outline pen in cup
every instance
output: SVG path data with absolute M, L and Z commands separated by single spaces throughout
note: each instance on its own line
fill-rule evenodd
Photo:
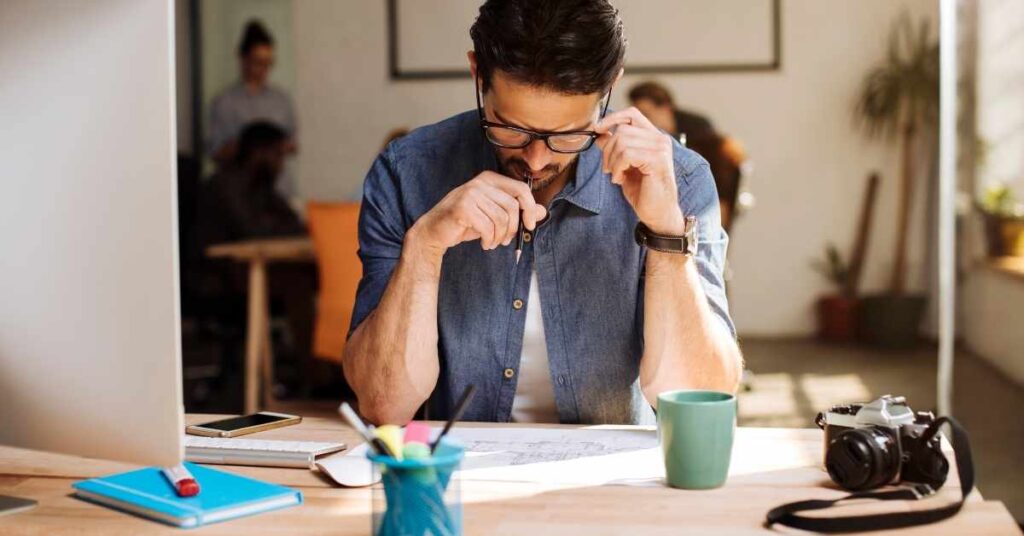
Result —
M 379 454 L 395 457 L 395 453 L 378 437 L 374 435 L 347 402 L 343 402 L 339 407 L 338 410 L 341 415 L 369 444 L 372 449 Z
M 474 384 L 469 384 L 456 404 L 449 418 L 441 432 L 430 447 L 431 454 L 436 450 L 442 439 L 449 431 L 455 422 L 459 420 L 466 409 L 476 389 Z

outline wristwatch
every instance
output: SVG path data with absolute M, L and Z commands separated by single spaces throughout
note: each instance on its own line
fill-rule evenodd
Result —
M 667 236 L 655 234 L 643 222 L 638 222 L 633 235 L 638 245 L 662 252 L 680 254 L 691 256 L 696 253 L 698 244 L 697 233 L 697 222 L 695 216 L 686 216 L 683 236 Z

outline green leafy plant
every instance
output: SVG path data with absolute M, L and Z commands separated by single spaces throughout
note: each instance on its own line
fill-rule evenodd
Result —
M 1020 216 L 1020 207 L 1013 192 L 1009 186 L 1004 183 L 988 186 L 985 190 L 980 201 L 981 208 L 987 213 L 1003 217 L 1015 217 Z
M 900 193 L 895 260 L 890 285 L 891 294 L 902 294 L 905 288 L 907 267 L 907 244 L 916 162 L 921 161 L 917 139 L 921 131 L 934 132 L 932 128 L 937 124 L 939 92 L 939 44 L 932 37 L 930 23 L 924 19 L 916 27 L 905 12 L 893 25 L 890 33 L 887 54 L 884 60 L 871 69 L 865 76 L 855 108 L 855 119 L 869 138 L 898 139 L 901 146 L 900 165 Z
M 830 282 L 840 289 L 845 289 L 850 273 L 848 264 L 842 257 L 837 247 L 834 243 L 829 243 L 825 249 L 825 258 L 812 261 L 812 268 L 823 276 Z

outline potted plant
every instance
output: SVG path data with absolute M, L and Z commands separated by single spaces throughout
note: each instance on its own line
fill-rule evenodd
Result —
M 825 258 L 812 262 L 812 267 L 834 285 L 836 291 L 819 297 L 816 304 L 818 335 L 822 340 L 837 342 L 843 342 L 853 340 L 856 334 L 857 323 L 856 319 L 857 301 L 855 296 L 849 294 L 847 290 L 850 273 L 849 266 L 842 258 L 835 244 L 829 243 L 826 247 Z
M 830 243 L 826 248 L 825 258 L 814 262 L 812 266 L 836 286 L 836 291 L 819 298 L 816 303 L 819 337 L 826 341 L 843 342 L 853 340 L 857 334 L 859 301 L 857 297 L 870 236 L 870 228 L 876 202 L 878 185 L 880 181 L 878 173 L 872 173 L 868 178 L 863 196 L 860 217 L 853 243 L 849 262 L 844 261 L 835 245 Z
M 1001 183 L 989 187 L 985 191 L 978 205 L 980 211 L 983 217 L 988 254 L 993 257 L 1006 256 L 1024 256 L 1024 206 L 1017 202 L 1013 193 L 1009 186 Z
M 900 147 L 899 194 L 894 260 L 888 291 L 874 296 L 865 296 L 860 302 L 860 334 L 865 341 L 882 346 L 907 346 L 915 343 L 927 301 L 925 294 L 909 294 L 906 289 L 908 232 L 918 163 L 934 156 L 933 146 L 925 136 L 935 136 L 938 114 L 939 84 L 939 44 L 932 39 L 928 21 L 922 21 L 916 29 L 905 13 L 896 22 L 891 30 L 886 58 L 866 74 L 856 105 L 855 117 L 869 138 L 897 139 Z

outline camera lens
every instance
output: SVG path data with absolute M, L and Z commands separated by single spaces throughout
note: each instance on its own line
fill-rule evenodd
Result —
M 874 427 L 845 430 L 837 435 L 827 448 L 825 463 L 827 471 L 834 482 L 845 489 L 855 491 L 877 488 L 894 480 L 899 471 L 900 461 L 895 435 L 886 429 Z

